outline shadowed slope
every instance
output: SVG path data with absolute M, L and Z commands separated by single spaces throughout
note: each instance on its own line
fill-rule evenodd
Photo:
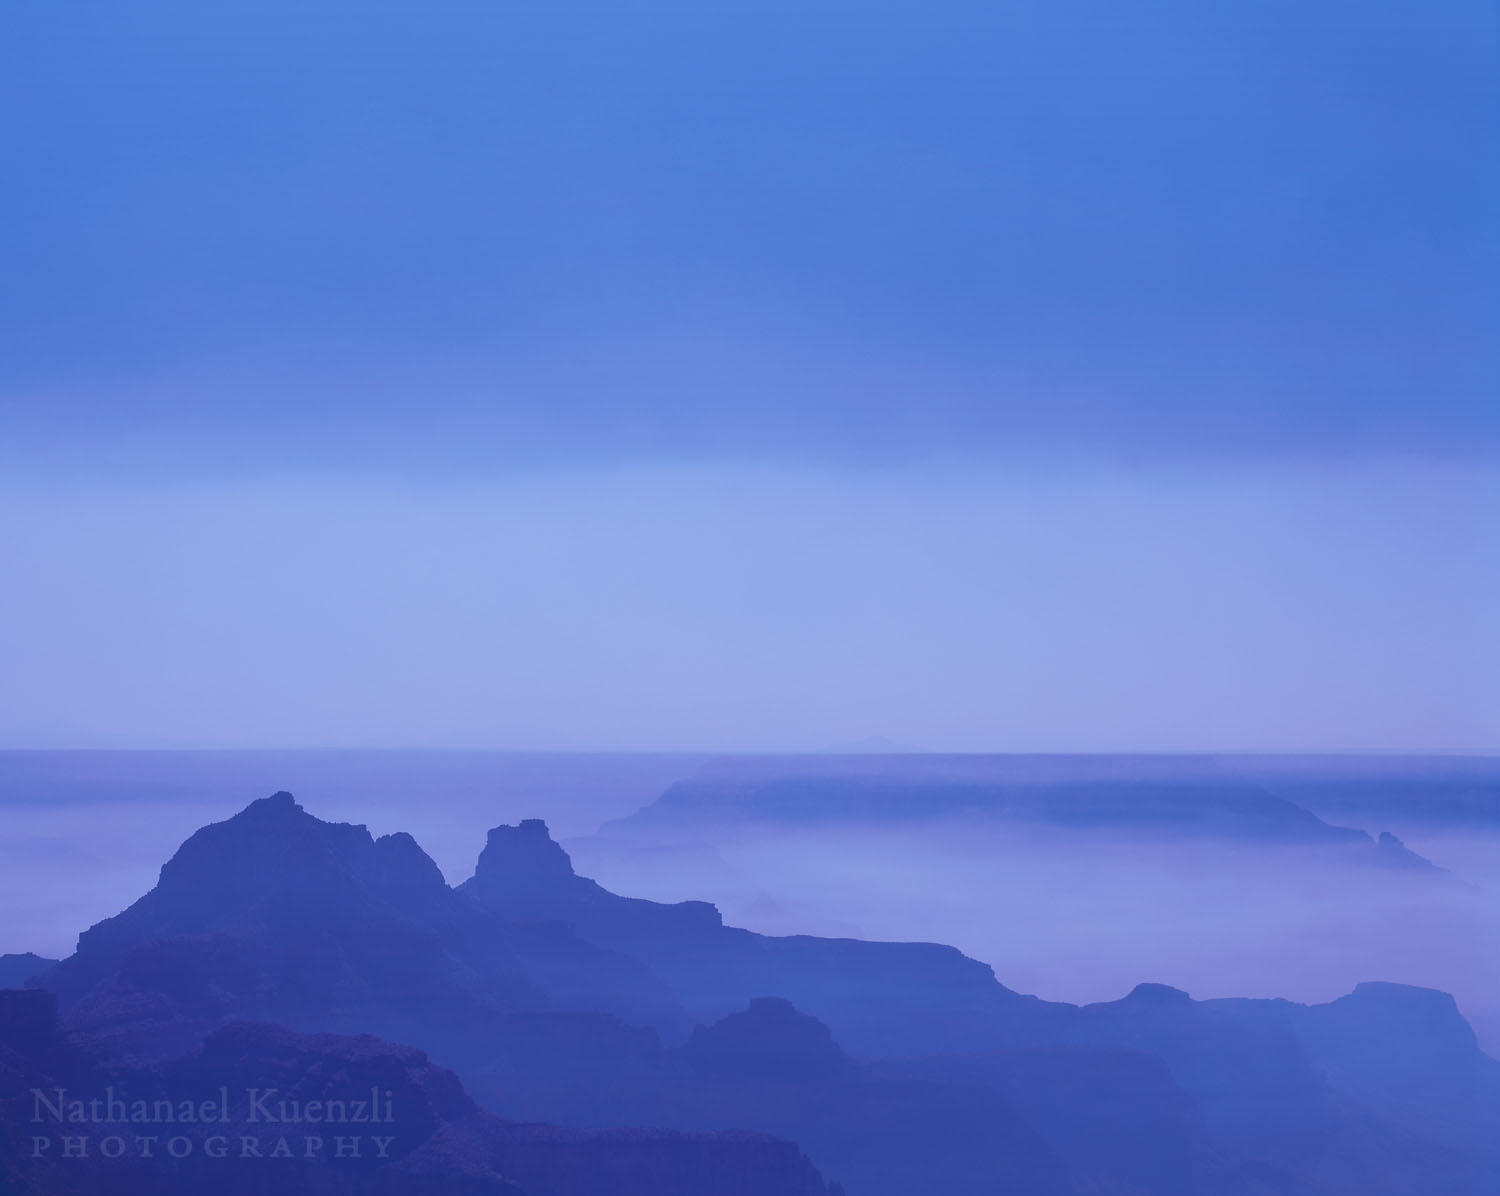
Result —
M 458 888 L 503 916 L 567 923 L 584 939 L 641 958 L 670 985 L 681 1002 L 702 1021 L 724 1017 L 757 996 L 776 994 L 832 1026 L 841 1043 L 857 1054 L 924 1053 L 1008 1046 L 1012 1025 L 1042 1023 L 1067 1008 L 1015 993 L 996 982 L 992 969 L 949 946 L 926 943 L 895 943 L 799 936 L 773 937 L 725 926 L 713 905 L 697 901 L 669 905 L 618 896 L 574 872 L 565 850 L 551 840 L 544 823 L 532 820 L 491 830 L 473 877 Z
M 73 1024 L 150 1054 L 182 1048 L 218 1023 L 238 1017 L 279 1022 L 307 1030 L 374 1031 L 458 1058 L 471 1051 L 499 1012 L 571 1009 L 608 1012 L 679 1033 L 684 1021 L 666 987 L 638 962 L 578 939 L 561 927 L 510 923 L 448 888 L 436 866 L 406 833 L 373 839 L 363 826 L 321 822 L 281 793 L 253 803 L 232 819 L 196 831 L 162 869 L 157 886 L 122 913 L 83 932 L 75 954 L 33 981 L 58 992 Z
M 0 1173 L 40 1196 L 256 1196 L 273 1190 L 295 1196 L 642 1196 L 828 1196 L 828 1190 L 809 1162 L 788 1142 L 748 1133 L 684 1134 L 658 1130 L 582 1130 L 502 1121 L 479 1110 L 452 1073 L 431 1063 L 423 1052 L 365 1036 L 305 1035 L 275 1026 L 234 1022 L 212 1033 L 196 1051 L 153 1068 L 101 1067 L 96 1055 L 57 1029 L 51 993 L 9 993 L 0 1008 L 0 1128 L 26 1133 L 0 1133 Z M 131 1123 L 137 1103 L 154 1118 L 163 1099 L 174 1120 Z M 83 1156 L 64 1154 L 63 1136 L 86 1140 Z M 110 1158 L 102 1144 L 113 1135 L 127 1146 L 120 1158 Z M 152 1158 L 141 1156 L 138 1136 L 155 1134 Z M 176 1120 L 185 1101 L 192 1106 L 193 1118 Z M 72 1102 L 100 1102 L 75 1115 Z M 170 1158 L 165 1143 L 169 1136 L 178 1141 Z
M 1319 1193 L 1357 1182 L 1367 1191 L 1401 1192 L 1423 1174 L 1443 1175 L 1453 1191 L 1468 1190 L 1494 1173 L 1495 1156 L 1477 1115 L 1458 1109 L 1465 1093 L 1488 1110 L 1495 1063 L 1479 1052 L 1461 1019 L 1464 1042 L 1445 1030 L 1442 1050 L 1431 1041 L 1430 1006 L 1452 1000 L 1431 992 L 1427 1001 L 1375 999 L 1399 986 L 1362 986 L 1355 998 L 1313 1008 L 1283 1001 L 1196 1001 L 1173 988 L 1144 983 L 1123 1000 L 1078 1008 L 1022 996 L 999 985 L 989 968 L 948 947 L 764 935 L 724 926 L 714 907 L 696 902 L 667 905 L 617 896 L 575 873 L 565 853 L 536 820 L 492 830 L 474 876 L 460 888 L 508 916 L 567 922 L 585 939 L 639 956 L 670 983 L 688 1008 L 707 1020 L 772 992 L 827 1023 L 839 1043 L 861 1058 L 950 1056 L 955 1065 L 891 1065 L 890 1073 L 955 1083 L 985 1083 L 1053 1132 L 1051 1140 L 1104 1173 L 1173 1174 L 1175 1184 L 1192 1184 L 1192 1174 L 1213 1174 L 1226 1191 L 1251 1182 L 1255 1166 L 1264 1166 L 1289 1185 L 1300 1175 Z M 1042 1050 L 1048 1066 L 1071 1071 L 1074 1093 L 1106 1092 L 1156 1110 L 1153 1133 L 1134 1143 L 1101 1135 L 1082 1152 L 1042 1077 L 1031 1089 L 1006 1077 L 1038 1066 L 1022 1049 Z M 1433 1132 L 1440 1112 L 1419 1117 L 1405 1077 L 1415 1065 L 1429 1069 L 1418 1090 L 1441 1098 L 1435 1108 L 1455 1110 L 1442 1133 Z M 1161 1059 L 1191 1112 L 1161 1093 L 1160 1078 L 1119 1062 L 1127 1057 Z M 1406 1052 L 1386 1052 L 1359 1024 L 1370 1017 L 1382 1023 L 1381 1034 L 1412 1044 Z M 977 1070 L 957 1060 L 978 1055 L 999 1060 Z M 1208 1142 L 1221 1154 L 1194 1158 Z

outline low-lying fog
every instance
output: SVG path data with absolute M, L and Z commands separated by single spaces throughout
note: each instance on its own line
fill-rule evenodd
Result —
M 1452 991 L 1492 1051 L 1500 1039 L 1500 899 L 1471 879 L 1500 875 L 1500 837 L 1407 834 L 1408 846 L 1454 871 L 1449 878 L 1362 862 L 1337 848 L 1234 845 L 1198 839 L 1146 840 L 1092 832 L 980 827 L 970 824 L 799 828 L 795 833 L 740 826 L 692 844 L 651 846 L 606 839 L 569 842 L 577 868 L 614 890 L 665 901 L 700 898 L 716 901 L 728 921 L 760 931 L 948 942 L 991 965 L 1006 986 L 1052 999 L 1080 1002 L 1115 999 L 1144 979 L 1168 983 L 1199 997 L 1248 996 L 1324 1001 L 1343 995 L 1361 980 L 1390 980 Z
M 353 773 L 307 759 L 264 766 L 287 779 L 284 785 L 234 770 L 234 784 L 208 777 L 140 786 L 114 778 L 105 787 L 37 788 L 33 800 L 6 803 L 0 849 L 0 952 L 71 953 L 78 932 L 125 907 L 155 883 L 158 868 L 198 826 L 230 816 L 253 798 L 285 786 L 319 818 L 366 823 L 374 834 L 409 829 L 455 884 L 470 875 L 488 826 L 543 816 L 573 853 L 576 869 L 620 893 L 661 900 L 706 899 L 718 904 L 729 922 L 762 931 L 947 942 L 992 965 L 1003 984 L 1020 991 L 1076 1002 L 1118 998 L 1142 980 L 1169 983 L 1200 997 L 1242 995 L 1324 1001 L 1372 978 L 1452 991 L 1492 1054 L 1500 1049 L 1500 937 L 1500 836 L 1392 827 L 1411 848 L 1452 872 L 1448 878 L 1355 861 L 1338 849 L 1228 844 L 1205 839 L 1129 840 L 1096 832 L 982 828 L 973 823 L 826 826 L 789 832 L 739 826 L 701 832 L 696 843 L 596 837 L 595 828 L 648 802 L 685 766 L 682 760 L 638 758 L 628 775 L 581 764 L 565 775 L 511 772 L 499 784 L 492 767 L 445 762 L 440 771 L 406 776 L 377 761 Z

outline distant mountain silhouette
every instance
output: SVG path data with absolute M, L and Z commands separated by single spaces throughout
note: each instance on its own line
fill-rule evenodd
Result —
M 277 1022 L 300 1034 L 373 1033 L 420 1048 L 452 1068 L 491 1114 L 582 1129 L 625 1124 L 685 1132 L 738 1129 L 793 1141 L 851 1196 L 1130 1193 L 1170 1196 L 1412 1196 L 1487 1196 L 1500 1172 L 1493 1122 L 1500 1077 L 1444 994 L 1375 984 L 1322 1007 L 1261 1000 L 1196 1001 L 1178 990 L 1146 983 L 1121 1000 L 1082 1007 L 1041 1001 L 1004 988 L 989 968 L 943 945 L 764 936 L 725 925 L 711 904 L 666 905 L 618 896 L 580 875 L 537 819 L 491 830 L 472 879 L 452 890 L 409 835 L 372 838 L 363 827 L 320 822 L 280 793 L 193 835 L 163 868 L 157 886 L 123 913 L 84 932 L 74 955 L 30 982 L 58 993 L 68 1038 L 125 1069 L 198 1057 L 235 1021 Z
M 1387 831 L 1381 831 L 1376 842 L 1376 855 L 1379 863 L 1389 866 L 1423 872 L 1439 873 L 1448 875 L 1445 869 L 1441 869 L 1431 861 L 1407 848 L 1399 838 Z
M 1258 846 L 1312 846 L 1340 850 L 1353 861 L 1441 872 L 1386 832 L 1377 843 L 1365 830 L 1330 824 L 1310 811 L 1256 783 L 1218 779 L 1024 780 L 1000 783 L 959 779 L 920 779 L 909 758 L 897 757 L 891 775 L 854 769 L 854 775 L 842 775 L 843 766 L 820 773 L 769 775 L 747 764 L 738 769 L 726 763 L 705 768 L 701 777 L 674 783 L 658 799 L 629 816 L 606 823 L 599 833 L 600 841 L 646 839 L 656 843 L 701 839 L 711 829 L 727 833 L 737 826 L 782 827 L 915 824 L 928 820 L 960 820 L 972 826 L 1035 826 L 1064 831 L 1165 838 L 1205 838 Z
M 1500 756 L 1489 756 L 1388 758 L 1357 768 L 1358 760 L 1339 768 L 1336 762 L 1323 762 L 1312 776 L 1288 771 L 1263 782 L 1273 791 L 1336 821 L 1430 829 L 1500 830 Z

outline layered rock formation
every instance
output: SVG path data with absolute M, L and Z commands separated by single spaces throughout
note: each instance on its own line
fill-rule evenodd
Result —
M 409 835 L 372 838 L 362 827 L 321 823 L 281 793 L 192 836 L 162 870 L 159 885 L 123 913 L 83 933 L 76 954 L 32 981 L 58 994 L 65 1034 L 78 1074 L 135 1076 L 142 1085 L 262 1068 L 330 1100 L 322 1083 L 380 1061 L 423 1115 L 402 1144 L 402 1193 L 441 1175 L 451 1191 L 558 1192 L 671 1194 L 679 1182 L 731 1194 L 710 1172 L 737 1150 L 743 1171 L 790 1187 L 742 1191 L 817 1191 L 789 1141 L 853 1196 L 1119 1193 L 1149 1196 L 1426 1196 L 1480 1196 L 1500 1174 L 1490 1126 L 1500 1077 L 1443 994 L 1374 984 L 1323 1007 L 1276 1001 L 1198 1001 L 1165 986 L 1144 984 L 1122 1000 L 1083 1007 L 1043 1002 L 1003 988 L 988 967 L 940 945 L 765 936 L 726 926 L 710 904 L 665 905 L 617 896 L 579 875 L 540 821 L 492 830 L 473 879 L 452 890 Z M 478 1112 L 455 1080 L 420 1053 L 454 1068 L 488 1114 L 562 1129 L 506 1127 Z M 421 1052 L 318 1036 L 358 1032 L 406 1042 Z M 25 996 L 6 1014 L 23 1039 L 38 1013 Z M 21 1072 L 67 1070 L 36 1045 Z M 638 1125 L 628 1146 L 598 1131 Z M 290 1029 L 244 1029 L 244 1021 L 276 1022 Z

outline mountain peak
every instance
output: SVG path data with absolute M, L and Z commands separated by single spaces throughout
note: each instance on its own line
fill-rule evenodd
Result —
M 1144 982 L 1136 985 L 1128 995 L 1125 1000 L 1163 1004 L 1182 1002 L 1191 1002 L 1191 997 L 1187 992 L 1165 984 L 1150 982 Z
M 1478 1049 L 1477 1037 L 1450 994 L 1439 990 L 1386 981 L 1359 982 L 1352 992 L 1326 1005 L 1310 1007 L 1308 1014 L 1321 1026 L 1324 1037 L 1335 1034 L 1355 1043 L 1380 1042 L 1387 1055 L 1411 1057 L 1472 1056 Z
M 210 827 L 230 824 L 247 825 L 257 825 L 294 821 L 300 817 L 311 817 L 289 791 L 279 790 L 271 795 L 253 800 L 236 813 L 219 823 L 209 824 Z
M 777 997 L 751 998 L 746 1009 L 729 1015 L 709 1027 L 699 1026 L 684 1049 L 697 1067 L 746 1079 L 780 1077 L 832 1076 L 847 1071 L 853 1062 L 837 1044 L 826 1024 L 817 1018 L 800 1012 L 790 1001 Z
M 1425 871 L 1438 872 L 1445 871 L 1426 858 L 1406 847 L 1402 840 L 1388 831 L 1381 831 L 1376 843 L 1379 861 L 1389 866 Z
M 182 935 L 241 934 L 257 937 L 268 925 L 299 924 L 313 908 L 323 919 L 354 921 L 378 906 L 403 918 L 420 903 L 443 900 L 448 888 L 434 862 L 407 836 L 388 836 L 377 844 L 365 826 L 323 821 L 305 811 L 287 791 L 252 802 L 231 818 L 196 830 L 161 868 L 157 885 L 120 914 L 96 924 L 81 935 L 74 955 L 47 973 L 49 985 L 76 997 L 112 973 L 134 947 Z
M 545 821 L 534 818 L 522 820 L 517 826 L 501 825 L 489 830 L 486 845 L 478 859 L 475 874 L 476 878 L 490 874 L 501 873 L 530 881 L 572 878 L 576 875 L 567 852 L 552 839 Z
M 280 791 L 255 801 L 225 821 L 204 826 L 187 839 L 162 869 L 161 880 L 165 884 L 191 876 L 196 881 L 213 881 L 212 887 L 220 888 L 228 872 L 250 882 L 301 872 L 309 876 L 324 872 L 337 860 L 369 850 L 374 842 L 364 825 L 325 822 L 306 812 L 288 791 Z

